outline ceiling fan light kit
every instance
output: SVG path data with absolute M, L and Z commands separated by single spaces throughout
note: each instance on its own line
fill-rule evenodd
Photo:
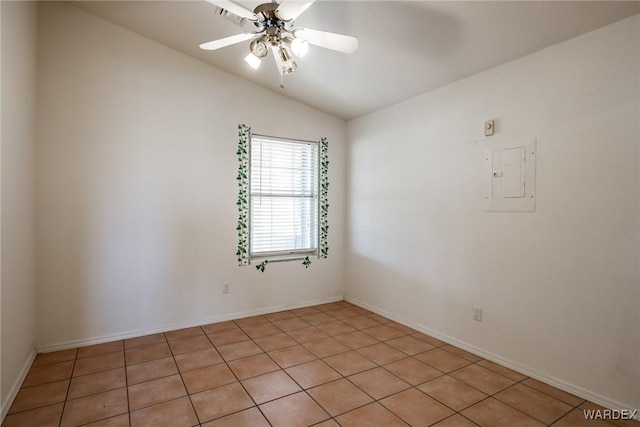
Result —
M 282 69 L 283 73 L 288 74 L 294 71 L 297 67 L 296 63 L 291 56 L 286 46 L 280 46 L 278 49 L 278 54 L 280 58 L 282 65 Z
M 266 56 L 268 52 L 268 49 L 266 44 L 263 40 L 259 39 L 253 39 L 250 45 L 250 50 L 252 54 L 259 58 L 262 58 Z
M 305 56 L 309 49 L 309 44 L 307 40 L 300 38 L 294 38 L 291 44 L 291 48 L 294 54 L 297 56 L 301 58 Z
M 201 44 L 200 48 L 207 50 L 213 50 L 250 40 L 249 53 L 243 60 L 256 71 L 271 49 L 281 78 L 280 88 L 284 88 L 282 81 L 283 75 L 292 73 L 298 68 L 293 56 L 301 58 L 307 54 L 310 44 L 344 53 L 352 53 L 358 48 L 358 41 L 357 37 L 298 27 L 294 27 L 294 20 L 307 9 L 314 1 L 301 2 L 297 0 L 283 0 L 279 3 L 275 2 L 260 4 L 252 12 L 239 5 L 228 0 L 206 0 L 223 10 L 225 16 L 232 15 L 233 20 L 244 28 L 253 27 L 250 31 Z
M 260 67 L 261 63 L 261 61 L 259 57 L 250 52 L 244 59 L 244 60 L 249 66 L 255 70 L 256 70 Z

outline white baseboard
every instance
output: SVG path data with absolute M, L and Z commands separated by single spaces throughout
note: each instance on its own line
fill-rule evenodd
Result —
M 423 333 L 427 334 L 447 343 L 463 349 L 491 361 L 511 369 L 522 374 L 540 381 L 599 405 L 609 409 L 623 409 L 632 411 L 639 408 L 630 408 L 625 405 L 578 386 L 572 384 L 539 371 L 533 368 L 484 350 L 433 330 L 398 317 L 386 311 L 370 305 L 354 298 L 345 296 L 345 300 L 353 304 L 378 314 Z
M 344 300 L 343 295 L 321 299 L 307 301 L 291 305 L 275 306 L 253 310 L 222 315 L 199 319 L 194 321 L 166 324 L 156 327 L 126 332 L 122 333 L 69 341 L 41 346 L 36 346 L 37 353 L 44 353 L 80 347 L 108 342 L 125 339 L 134 338 L 146 335 L 203 325 L 253 316 L 278 312 L 278 311 L 289 310 L 327 303 L 336 302 Z
M 0 421 L 0 425 L 4 420 L 27 375 L 32 364 L 35 359 L 37 353 L 35 346 L 30 352 L 18 375 L 7 396 L 1 404 Z

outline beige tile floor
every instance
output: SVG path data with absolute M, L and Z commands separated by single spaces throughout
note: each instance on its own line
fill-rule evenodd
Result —
M 582 410 L 598 406 L 346 302 L 328 304 L 223 322 L 120 341 L 38 355 L 3 423 L 2 427 L 95 426 L 239 427 L 284 426 L 466 426 L 614 426 L 605 421 L 585 421 Z M 617 424 L 639 427 L 639 423 L 628 421 Z

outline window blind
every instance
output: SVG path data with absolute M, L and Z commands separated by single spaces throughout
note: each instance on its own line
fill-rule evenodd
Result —
M 250 204 L 251 213 L 250 254 L 251 258 L 279 255 L 309 253 L 317 252 L 318 246 L 318 145 L 314 142 L 286 140 L 252 134 L 251 139 Z

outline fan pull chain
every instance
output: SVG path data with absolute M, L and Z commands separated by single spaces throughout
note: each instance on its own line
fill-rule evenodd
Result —
M 284 89 L 285 87 L 284 83 L 283 82 L 284 74 L 280 74 L 280 81 L 281 79 L 280 86 L 279 84 L 280 89 Z

